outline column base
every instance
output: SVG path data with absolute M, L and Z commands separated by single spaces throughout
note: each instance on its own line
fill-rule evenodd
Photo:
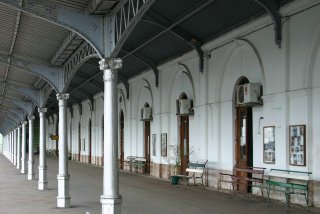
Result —
M 35 178 L 35 174 L 28 174 L 28 180 L 34 180 Z
M 25 163 L 25 159 L 21 158 L 21 174 L 25 174 L 26 172 L 26 168 L 25 165 L 26 167 Z
M 100 198 L 100 202 L 102 205 L 102 214 L 120 214 L 121 212 L 121 207 L 122 199 L 120 195 L 119 196 L 118 198 L 113 198 L 105 196 L 102 195 Z
M 47 178 L 47 167 L 45 166 L 40 166 L 38 167 L 39 171 L 39 177 L 38 186 L 38 190 L 46 190 L 47 188 L 47 183 L 48 185 Z
M 28 180 L 34 180 L 35 176 L 34 169 L 33 168 L 34 162 L 32 161 L 28 161 Z
M 57 203 L 57 207 L 60 208 L 69 208 L 70 206 L 70 201 L 71 197 L 69 195 L 69 179 L 70 179 L 69 175 L 59 175 L 58 173 L 57 177 L 58 183 L 58 190 Z
M 57 197 L 57 207 L 60 208 L 70 208 L 71 204 L 70 206 L 70 201 L 71 197 L 69 196 L 67 197 Z

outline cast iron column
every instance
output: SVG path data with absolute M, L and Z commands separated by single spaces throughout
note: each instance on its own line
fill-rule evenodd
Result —
M 47 175 L 46 156 L 46 141 L 45 143 L 46 136 L 45 117 L 45 116 L 47 109 L 45 108 L 39 108 L 38 111 L 39 112 L 40 124 L 39 145 L 39 168 L 38 166 L 39 172 L 38 190 L 43 190 L 47 189 Z
M 10 135 L 10 162 L 13 163 L 13 133 L 11 130 Z
M 69 98 L 69 94 L 65 94 L 61 93 L 63 94 L 57 94 L 57 98 L 59 102 L 59 171 L 57 176 L 58 184 L 58 186 L 57 207 L 63 208 L 67 208 L 70 207 L 70 203 L 69 188 L 69 177 L 68 170 L 67 147 L 67 99 Z
M 17 129 L 17 169 L 19 170 L 21 167 L 21 127 L 20 125 Z
M 99 198 L 102 205 L 102 214 L 121 214 L 121 204 L 122 200 L 119 191 L 118 159 L 118 128 L 117 87 L 118 82 L 116 69 L 122 68 L 122 63 L 121 59 L 103 59 L 99 62 L 100 70 L 104 70 L 104 77 L 103 75 L 104 85 L 104 161 L 103 184 L 103 195 Z
M 13 131 L 13 165 L 16 166 L 17 164 L 17 133 L 15 128 Z
M 34 116 L 30 116 L 28 117 L 29 121 L 29 152 L 28 169 L 28 180 L 34 180 L 35 176 L 34 167 L 34 161 L 33 156 L 34 158 L 33 149 L 33 128 Z
M 21 154 L 21 173 L 24 174 L 26 173 L 26 129 L 27 121 L 23 121 L 22 124 L 22 137 Z

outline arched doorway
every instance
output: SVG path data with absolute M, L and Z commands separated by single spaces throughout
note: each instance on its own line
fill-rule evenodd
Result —
M 236 105 L 235 120 L 235 140 L 236 138 L 235 147 L 235 163 L 236 167 L 244 168 L 253 166 L 253 152 L 252 121 L 252 107 L 246 106 L 240 106 L 236 103 L 238 94 L 236 92 L 234 98 Z M 244 192 L 250 192 L 251 190 L 250 186 L 245 184 L 237 187 L 238 190 Z M 237 86 L 249 83 L 248 79 L 244 77 L 241 77 L 236 85 L 235 91 L 237 91 Z M 238 172 L 238 176 L 246 177 L 250 176 L 246 173 Z
M 178 118 L 179 129 L 179 133 L 180 145 L 179 143 L 180 151 L 180 155 L 181 165 L 180 172 L 181 174 L 185 174 L 186 172 L 186 168 L 188 167 L 189 157 L 189 116 L 187 115 L 180 115 Z M 179 98 L 179 100 L 188 99 L 187 95 L 184 93 L 182 93 Z
M 124 114 L 122 110 L 121 109 L 120 116 L 120 169 L 123 170 L 124 168 Z
M 82 160 L 81 159 L 81 126 L 79 121 L 78 128 L 78 161 Z
M 89 121 L 89 125 L 88 123 L 89 127 L 89 131 L 88 136 L 89 146 L 88 144 L 89 148 L 88 161 L 88 163 L 92 163 L 92 138 L 91 140 L 92 136 L 92 123 L 90 118 Z

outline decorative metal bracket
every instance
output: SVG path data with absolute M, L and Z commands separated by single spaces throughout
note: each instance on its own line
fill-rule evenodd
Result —
M 265 9 L 271 17 L 274 24 L 275 36 L 275 41 L 279 48 L 281 48 L 282 36 L 282 31 L 281 18 L 279 10 L 278 2 L 275 0 L 253 0 Z

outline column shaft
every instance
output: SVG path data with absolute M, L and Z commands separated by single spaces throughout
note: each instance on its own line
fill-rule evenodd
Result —
M 29 119 L 29 151 L 28 168 L 28 180 L 34 180 L 35 176 L 34 167 L 34 161 L 33 156 L 34 158 L 33 149 L 33 126 L 34 116 L 31 116 L 27 119 Z
M 67 208 L 70 207 L 69 184 L 68 164 L 67 153 L 67 99 L 69 98 L 69 94 L 57 94 L 57 98 L 59 102 L 59 171 L 57 176 L 58 184 L 58 186 L 57 207 L 63 208 Z
M 99 198 L 102 205 L 102 214 L 121 214 L 121 197 L 119 193 L 119 186 L 118 163 L 118 124 L 117 91 L 117 73 L 116 69 L 121 67 L 121 60 L 117 59 L 104 59 L 99 62 L 100 66 L 100 69 L 104 71 L 104 139 L 104 161 L 103 184 L 103 195 Z
M 21 172 L 22 174 L 26 173 L 26 127 L 27 121 L 23 121 L 22 124 L 22 136 L 21 153 Z
M 45 143 L 46 136 L 45 117 L 46 108 L 42 108 L 40 109 L 39 110 L 40 124 L 39 145 L 39 168 L 38 166 L 39 172 L 38 190 L 43 190 L 47 189 L 47 175 L 46 156 L 46 141 Z
M 20 169 L 21 167 L 21 127 L 20 125 L 17 129 L 17 169 Z
M 14 129 L 13 134 L 13 165 L 16 166 L 17 162 L 17 140 L 16 129 Z

